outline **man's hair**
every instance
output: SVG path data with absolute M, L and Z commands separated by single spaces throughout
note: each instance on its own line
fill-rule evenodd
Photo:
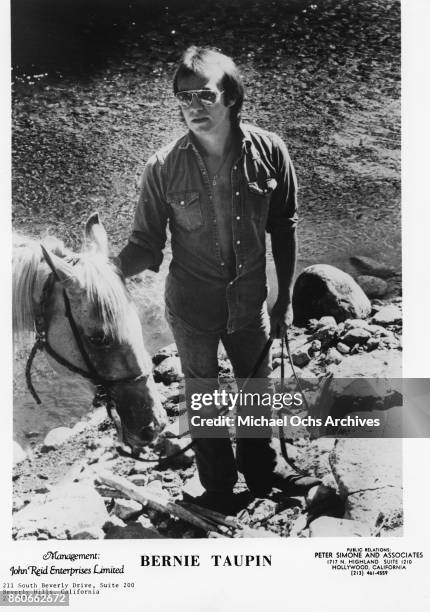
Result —
M 175 94 L 178 92 L 178 83 L 180 79 L 193 75 L 205 78 L 210 78 L 215 71 L 220 72 L 220 87 L 224 92 L 224 98 L 227 103 L 234 99 L 235 101 L 231 108 L 230 116 L 232 124 L 237 125 L 240 120 L 240 112 L 243 104 L 244 94 L 244 86 L 238 68 L 232 59 L 213 48 L 209 47 L 204 47 L 190 46 L 184 53 L 174 75 L 173 82 L 173 90 Z

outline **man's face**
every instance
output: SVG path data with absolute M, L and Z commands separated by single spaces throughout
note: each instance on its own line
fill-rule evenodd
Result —
M 205 104 L 193 96 L 191 104 L 185 108 L 181 106 L 182 113 L 187 126 L 196 136 L 214 133 L 222 126 L 226 124 L 230 125 L 230 106 L 234 105 L 234 100 L 229 102 L 228 106 L 224 105 L 225 94 L 220 94 L 221 90 L 219 85 L 220 79 L 216 77 L 210 78 L 206 78 L 196 75 L 190 75 L 179 79 L 178 84 L 178 91 L 203 90 L 210 90 L 218 94 L 217 101 L 211 105 Z

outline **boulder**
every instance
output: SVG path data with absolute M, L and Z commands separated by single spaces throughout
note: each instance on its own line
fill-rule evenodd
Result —
M 357 277 L 357 282 L 364 292 L 370 299 L 374 298 L 378 298 L 383 296 L 387 293 L 388 287 L 388 283 L 384 280 L 374 276 L 362 275 Z
M 369 257 L 363 256 L 354 256 L 350 258 L 351 263 L 362 273 L 374 276 L 381 278 L 389 278 L 396 275 L 397 273 L 395 269 L 384 264 Z
M 296 324 L 303 325 L 311 318 L 320 318 L 324 316 L 333 316 L 338 322 L 350 318 L 365 318 L 371 313 L 371 305 L 368 298 L 360 287 L 349 274 L 333 266 L 325 264 L 318 264 L 306 268 L 298 277 L 295 284 L 293 294 L 293 307 Z
M 46 452 L 57 449 L 71 437 L 76 433 L 72 429 L 67 427 L 59 427 L 53 429 L 48 433 L 43 442 L 41 449 L 42 452 Z
M 381 511 L 387 519 L 387 527 L 393 528 L 401 525 L 402 507 L 402 441 L 398 439 L 345 439 L 338 441 L 329 457 L 330 464 L 339 489 L 340 495 L 345 499 L 346 509 L 345 517 L 363 522 L 372 528 L 376 525 Z
M 55 487 L 46 495 L 40 495 L 14 515 L 14 529 L 17 539 L 23 538 L 28 534 L 43 532 L 55 539 L 81 539 L 85 533 L 88 539 L 100 538 L 104 537 L 103 527 L 109 518 L 103 499 L 90 483 L 69 483 L 65 485 Z
M 322 516 L 312 521 L 309 527 L 309 533 L 310 537 L 367 537 L 371 536 L 371 528 L 365 523 L 360 522 L 347 519 L 336 518 L 327 516 Z
M 173 382 L 179 382 L 184 378 L 181 367 L 180 360 L 178 357 L 170 356 L 165 359 L 158 365 L 154 369 L 154 378 L 155 382 L 162 382 L 167 385 Z
M 14 441 L 13 444 L 13 465 L 15 465 L 27 459 L 27 454 L 22 448 L 19 444 L 18 442 Z

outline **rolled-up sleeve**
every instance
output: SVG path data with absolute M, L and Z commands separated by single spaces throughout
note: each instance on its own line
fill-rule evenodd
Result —
M 295 230 L 298 220 L 297 197 L 297 180 L 294 168 L 285 143 L 278 136 L 274 136 L 273 143 L 273 158 L 274 164 L 277 169 L 277 186 L 272 195 L 266 227 L 266 231 L 270 233 L 281 231 L 291 231 Z
M 157 273 L 163 259 L 163 251 L 166 241 L 166 229 L 168 217 L 167 210 L 162 183 L 161 168 L 161 164 L 155 155 L 148 160 L 143 173 L 140 184 L 140 194 L 135 213 L 133 227 L 129 242 L 133 243 L 151 252 L 153 259 L 153 265 L 149 269 Z

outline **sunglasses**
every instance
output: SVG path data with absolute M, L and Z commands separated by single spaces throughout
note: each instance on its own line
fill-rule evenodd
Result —
M 220 91 L 216 91 L 204 89 L 200 90 L 193 90 L 183 91 L 177 92 L 175 96 L 179 103 L 181 107 L 185 108 L 189 107 L 192 103 L 194 95 L 196 97 L 197 101 L 205 106 L 211 106 L 219 101 L 224 90 Z

